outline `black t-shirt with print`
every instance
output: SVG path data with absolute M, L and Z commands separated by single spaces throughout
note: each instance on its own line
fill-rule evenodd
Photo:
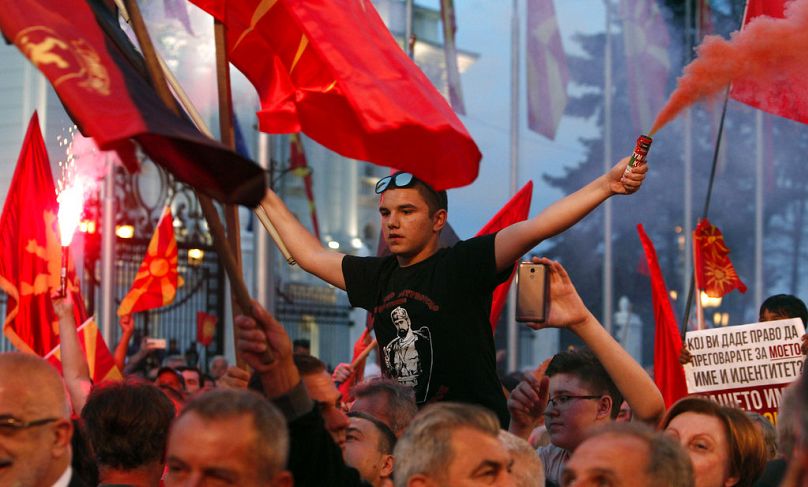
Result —
M 504 426 L 509 418 L 502 389 L 496 373 L 494 340 L 489 320 L 492 293 L 496 286 L 508 278 L 509 271 L 497 274 L 494 247 L 494 234 L 459 242 L 451 248 L 441 249 L 430 257 L 416 264 L 401 269 L 394 257 L 363 257 L 345 256 L 342 267 L 349 299 L 352 305 L 366 309 L 371 313 L 385 375 L 396 379 L 401 383 L 414 387 L 418 405 L 440 400 L 464 402 L 485 406 L 495 412 Z

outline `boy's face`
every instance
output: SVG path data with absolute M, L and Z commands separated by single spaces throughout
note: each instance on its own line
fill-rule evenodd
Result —
M 381 196 L 379 207 L 384 240 L 393 255 L 406 259 L 408 264 L 416 263 L 430 256 L 434 251 L 437 245 L 440 229 L 444 226 L 446 215 L 445 210 L 438 210 L 430 217 L 428 204 L 416 188 L 397 188 L 385 191 Z
M 595 395 L 589 386 L 573 374 L 563 373 L 557 373 L 550 377 L 549 390 L 549 398 L 556 400 L 566 395 L 568 399 L 565 403 L 554 406 L 549 405 L 545 410 L 545 423 L 552 443 L 556 446 L 572 451 L 580 444 L 587 435 L 590 428 L 610 420 L 611 402 L 604 399 L 608 396 L 597 398 L 581 398 L 581 396 L 590 396 Z

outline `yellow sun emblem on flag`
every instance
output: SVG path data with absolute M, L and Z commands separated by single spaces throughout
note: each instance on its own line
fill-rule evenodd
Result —
M 706 286 L 705 291 L 708 296 L 713 297 L 722 297 L 728 290 L 738 279 L 738 277 L 730 262 L 725 262 L 723 266 L 714 262 L 708 261 L 705 264 L 705 270 Z

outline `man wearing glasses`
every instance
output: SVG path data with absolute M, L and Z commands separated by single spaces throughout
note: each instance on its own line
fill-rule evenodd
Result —
M 63 487 L 83 485 L 70 469 L 71 453 L 70 444 L 73 432 L 69 408 L 61 378 L 52 366 L 40 358 L 32 355 L 14 352 L 0 354 L 0 486 Z
M 507 278 L 515 262 L 540 242 L 572 226 L 612 195 L 633 193 L 639 188 L 648 169 L 643 165 L 627 171 L 628 158 L 624 158 L 607 173 L 547 208 L 535 218 L 507 227 L 496 234 L 469 239 L 447 249 L 439 247 L 439 235 L 447 220 L 447 199 L 445 191 L 436 191 L 411 174 L 400 172 L 384 178 L 377 183 L 383 237 L 393 256 L 378 258 L 348 256 L 331 251 L 303 227 L 275 193 L 269 190 L 261 203 L 296 261 L 305 270 L 347 292 L 352 305 L 366 309 L 373 315 L 375 332 L 381 351 L 399 336 L 392 311 L 399 307 L 405 310 L 415 333 L 428 328 L 431 344 L 429 360 L 420 354 L 414 388 L 420 405 L 436 400 L 449 400 L 478 404 L 493 410 L 504 425 L 509 421 L 505 400 L 495 369 L 495 353 L 489 318 L 492 290 Z M 396 370 L 384 370 L 387 376 L 412 382 L 414 377 L 396 377 Z

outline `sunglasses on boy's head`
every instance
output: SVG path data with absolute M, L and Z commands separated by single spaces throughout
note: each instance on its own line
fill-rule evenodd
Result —
M 384 177 L 377 182 L 375 188 L 375 193 L 380 194 L 389 189 L 394 188 L 405 188 L 411 186 L 415 179 L 412 173 L 404 172 L 398 172 L 392 175 Z

